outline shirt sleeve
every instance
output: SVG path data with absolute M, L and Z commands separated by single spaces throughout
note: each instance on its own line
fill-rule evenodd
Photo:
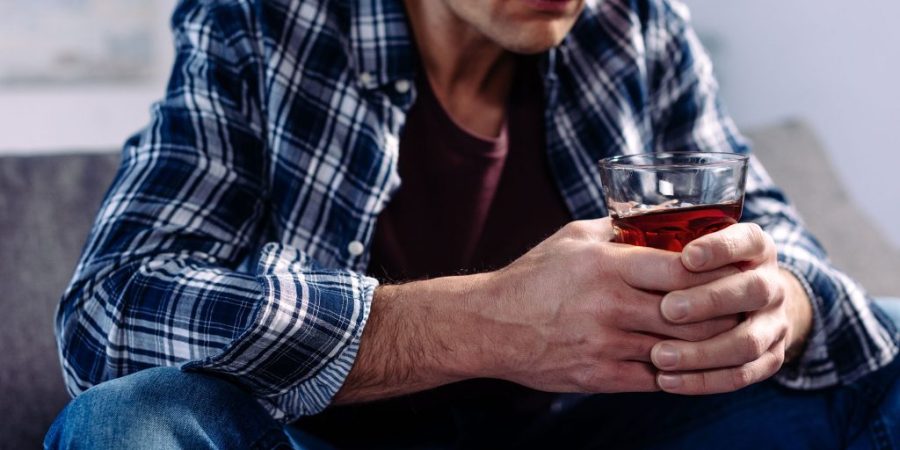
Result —
M 884 366 L 895 358 L 898 352 L 898 332 L 895 324 L 870 301 L 862 287 L 831 265 L 822 246 L 805 228 L 797 213 L 772 181 L 758 160 L 751 156 L 742 221 L 755 222 L 772 236 L 778 249 L 778 264 L 799 278 L 813 304 L 813 327 L 803 354 L 776 374 L 776 380 L 786 387 L 798 389 L 814 389 L 849 383 Z M 656 75 L 651 114 L 657 139 L 655 146 L 657 151 L 720 151 L 749 152 L 749 147 L 721 106 L 710 60 L 689 24 L 686 9 L 679 1 L 664 1 L 662 10 L 658 47 L 652 60 Z
M 245 19 L 230 10 L 211 11 L 210 2 L 182 1 L 172 17 L 177 58 L 164 99 L 153 107 L 150 125 L 125 143 L 122 164 L 101 207 L 73 279 L 58 307 L 56 328 L 67 387 L 74 396 L 95 384 L 154 366 L 179 366 L 184 369 L 214 372 L 247 388 L 277 419 L 285 421 L 324 410 L 343 383 L 353 363 L 377 281 L 354 272 L 321 267 L 301 249 L 265 240 L 267 208 L 265 126 L 260 107 L 258 70 L 244 32 L 239 28 Z

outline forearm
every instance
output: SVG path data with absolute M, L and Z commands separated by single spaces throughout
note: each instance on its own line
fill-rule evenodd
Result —
M 479 303 L 484 296 L 484 281 L 488 274 L 440 278 L 397 285 L 383 285 L 376 289 L 368 322 L 363 332 L 356 360 L 342 387 L 334 398 L 335 405 L 371 401 L 420 391 L 482 375 L 485 348 L 479 343 L 478 333 L 473 326 Z

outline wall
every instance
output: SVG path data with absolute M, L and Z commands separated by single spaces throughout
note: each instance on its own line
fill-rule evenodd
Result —
M 51 66 L 54 58 L 63 59 L 60 68 L 66 68 L 66 58 L 74 58 L 59 44 L 76 39 L 78 43 L 71 48 L 93 50 L 99 53 L 107 46 L 123 44 L 102 41 L 112 31 L 122 32 L 121 27 L 138 20 L 150 33 L 150 37 L 142 36 L 135 49 L 123 56 L 148 56 L 155 63 L 137 78 L 117 80 L 113 77 L 92 81 L 90 76 L 81 78 L 60 76 L 61 81 L 38 80 L 30 82 L 0 83 L 0 154 L 19 153 L 29 154 L 77 150 L 119 149 L 126 137 L 148 123 L 151 103 L 162 96 L 173 56 L 172 41 L 167 22 L 177 0 L 154 0 L 149 4 L 131 0 L 96 0 L 73 2 L 65 0 L 48 0 L 39 5 L 19 4 L 4 13 L 11 15 L 0 20 L 0 24 L 14 24 L 24 30 L 18 42 L 0 42 L 0 50 L 23 52 L 34 48 L 35 55 L 10 55 L 2 61 L 30 61 Z M 31 42 L 29 32 L 45 37 L 47 42 Z M 100 61 L 97 65 L 104 74 L 102 63 L 109 65 L 111 71 L 116 68 L 115 61 Z M 91 11 L 93 22 L 85 23 L 85 11 Z M 78 33 L 71 34 L 72 23 L 79 26 Z M 60 51 L 62 55 L 50 54 L 50 48 Z M 65 14 L 74 14 L 74 19 L 65 19 Z M 127 17 L 122 11 L 132 11 L 132 16 Z M 146 16 L 133 17 L 139 13 Z
M 809 121 L 822 139 L 838 172 L 854 199 L 900 249 L 900 189 L 898 185 L 900 162 L 900 30 L 895 21 L 900 15 L 900 3 L 890 0 L 862 0 L 854 2 L 831 0 L 685 0 L 691 8 L 694 25 L 713 53 L 726 106 L 741 127 L 756 127 L 789 117 L 802 117 Z
M 823 139 L 833 162 L 853 197 L 882 230 L 886 231 L 900 249 L 900 187 L 894 182 L 900 163 L 900 96 L 900 28 L 894 23 L 900 15 L 900 3 L 888 0 L 862 0 L 855 2 L 832 0 L 688 0 L 696 27 L 713 50 L 726 104 L 741 127 L 756 127 L 790 117 L 806 117 Z M 127 136 L 146 124 L 150 104 L 162 94 L 168 63 L 161 63 L 157 76 L 139 85 L 91 85 L 0 89 L 0 153 L 58 151 L 62 149 L 118 148 Z M 170 61 L 171 46 L 165 14 L 158 16 L 160 48 L 169 53 L 159 61 Z

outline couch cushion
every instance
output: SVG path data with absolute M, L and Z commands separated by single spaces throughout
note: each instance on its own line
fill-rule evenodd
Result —
M 783 123 L 749 132 L 748 136 L 753 142 L 754 152 L 763 163 L 776 183 L 785 191 L 805 220 L 809 229 L 815 234 L 829 253 L 836 266 L 842 269 L 859 281 L 872 295 L 900 297 L 900 251 L 871 223 L 871 219 L 854 204 L 830 164 L 829 159 L 821 144 L 809 126 L 799 121 L 788 121 Z
M 4 350 L 0 364 L 0 410 L 4 411 L 4 420 L 0 421 L 1 446 L 12 448 L 38 448 L 50 423 L 69 398 L 64 388 L 53 331 L 53 320 L 55 307 L 71 276 L 94 215 L 117 167 L 119 154 L 99 154 L 59 155 L 26 157 L 8 156 L 0 158 L 0 284 L 0 315 L 3 319 L 0 335 Z

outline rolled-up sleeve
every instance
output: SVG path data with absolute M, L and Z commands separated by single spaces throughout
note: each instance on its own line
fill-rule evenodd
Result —
M 74 396 L 95 384 L 154 366 L 174 366 L 217 373 L 247 388 L 278 419 L 286 421 L 325 409 L 352 367 L 377 281 L 352 271 L 322 267 L 301 249 L 277 242 L 264 243 L 267 210 L 265 122 L 261 116 L 258 64 L 240 41 L 251 33 L 239 29 L 241 18 L 214 19 L 211 2 L 181 1 L 173 17 L 177 57 L 164 100 L 154 105 L 150 124 L 126 143 L 120 168 L 98 214 L 72 281 L 61 301 L 55 323 L 67 387 Z

